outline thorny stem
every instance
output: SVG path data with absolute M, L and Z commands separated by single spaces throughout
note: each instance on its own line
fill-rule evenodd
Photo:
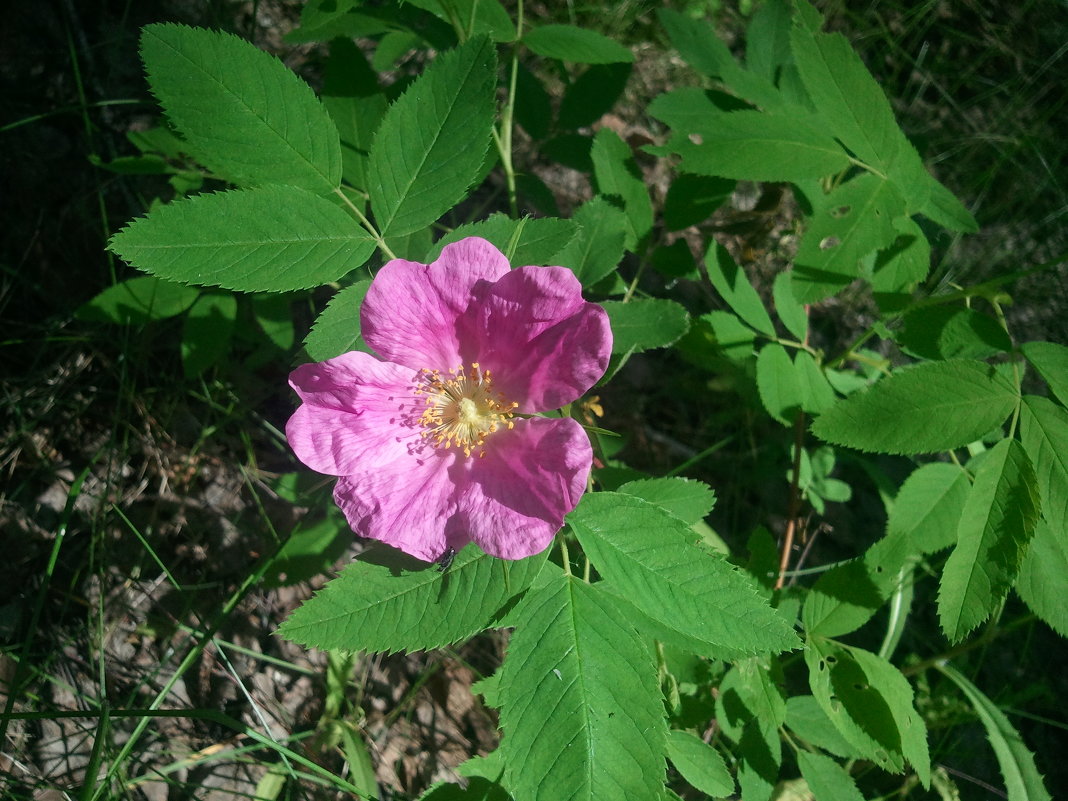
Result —
M 383 237 L 371 223 L 359 208 L 338 188 L 333 191 L 351 211 L 364 228 L 372 237 L 375 241 L 378 248 L 390 259 L 395 259 L 396 256 L 386 243 Z

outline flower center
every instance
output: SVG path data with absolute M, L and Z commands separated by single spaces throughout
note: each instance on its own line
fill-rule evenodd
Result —
M 503 427 L 514 428 L 513 414 L 519 403 L 508 401 L 493 388 L 493 379 L 490 370 L 482 370 L 477 362 L 472 362 L 467 370 L 461 365 L 445 374 L 437 370 L 420 369 L 416 394 L 425 396 L 425 408 L 418 421 L 424 428 L 420 435 L 437 447 L 445 449 L 455 446 L 469 456 L 476 450 L 481 458 L 484 454 L 482 448 L 488 435 Z

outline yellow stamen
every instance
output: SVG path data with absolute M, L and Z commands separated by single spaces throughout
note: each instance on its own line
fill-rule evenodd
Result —
M 487 437 L 503 426 L 509 429 L 514 428 L 513 414 L 519 403 L 508 401 L 493 389 L 493 381 L 490 370 L 482 370 L 478 362 L 472 362 L 467 370 L 461 365 L 444 375 L 438 370 L 422 369 L 419 374 L 419 384 L 415 390 L 416 394 L 425 396 L 425 407 L 417 422 L 424 428 L 420 435 L 435 447 L 446 449 L 455 446 L 468 456 L 477 451 L 479 456 L 484 456 L 483 446 Z

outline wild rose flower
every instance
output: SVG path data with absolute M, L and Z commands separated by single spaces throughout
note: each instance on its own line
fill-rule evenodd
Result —
M 526 266 L 512 270 L 504 255 L 485 240 L 473 236 L 445 247 L 429 266 L 396 258 L 378 272 L 362 305 L 361 322 L 364 339 L 382 358 L 356 351 L 293 370 L 289 382 L 303 402 L 286 425 L 287 440 L 300 460 L 317 472 L 339 476 L 333 496 L 355 532 L 387 543 L 423 560 L 434 561 L 472 541 L 492 556 L 517 560 L 544 550 L 585 491 L 592 460 L 591 442 L 579 424 L 572 419 L 529 416 L 573 402 L 595 383 L 608 365 L 612 336 L 604 309 L 583 300 L 579 282 L 567 268 Z

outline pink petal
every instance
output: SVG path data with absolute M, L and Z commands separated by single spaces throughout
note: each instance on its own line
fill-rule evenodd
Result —
M 496 387 L 508 401 L 519 402 L 519 411 L 527 413 L 557 408 L 580 397 L 605 373 L 611 352 L 612 334 L 607 315 L 599 305 L 583 301 L 580 284 L 571 271 L 561 267 L 523 267 L 512 271 L 483 291 L 480 302 L 469 310 L 469 328 L 481 366 L 492 369 Z
M 459 550 L 471 540 L 456 516 L 456 487 L 450 473 L 456 459 L 456 452 L 430 451 L 425 459 L 401 458 L 376 470 L 340 478 L 335 488 L 334 499 L 356 534 L 384 542 L 420 559 L 431 561 L 439 559 L 449 547 Z
M 517 422 L 515 429 L 496 432 L 486 440 L 485 457 L 466 461 L 467 472 L 458 501 L 458 517 L 471 538 L 488 554 L 502 558 L 519 559 L 538 553 L 545 549 L 562 526 L 565 515 L 574 509 L 585 490 L 592 462 L 592 450 L 588 437 L 576 421 L 569 419 L 534 418 Z
M 311 469 L 331 475 L 347 475 L 378 467 L 423 446 L 417 432 L 408 421 L 423 408 L 419 398 L 412 394 L 414 376 L 411 370 L 379 361 L 367 353 L 350 352 L 321 363 L 301 365 L 291 373 L 290 384 L 304 402 L 291 417 L 286 426 L 287 439 L 298 458 Z
M 493 282 L 509 272 L 509 265 L 503 254 L 483 238 L 470 237 L 445 247 L 436 261 L 428 265 L 397 259 L 389 262 L 378 272 L 365 297 L 361 312 L 361 330 L 366 342 L 385 359 L 416 369 L 424 368 L 446 370 L 478 358 L 461 352 L 461 317 L 470 305 L 477 287 L 484 282 Z

